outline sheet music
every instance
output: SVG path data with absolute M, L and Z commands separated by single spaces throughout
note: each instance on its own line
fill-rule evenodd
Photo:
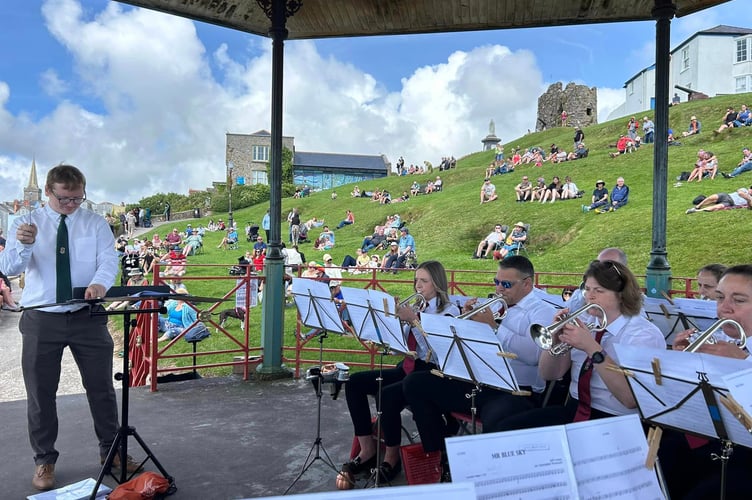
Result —
M 545 290 L 535 287 L 534 286 L 533 291 L 535 297 L 548 303 L 555 307 L 557 309 L 562 309 L 569 306 L 567 304 L 563 299 L 560 292 L 556 294 L 552 294 Z
M 513 371 L 507 359 L 498 355 L 503 349 L 490 326 L 476 321 L 466 320 L 441 315 L 422 313 L 421 318 L 421 325 L 427 336 L 428 343 L 439 361 L 439 368 L 446 376 L 509 391 L 518 391 L 519 387 Z
M 711 325 L 717 319 L 716 305 L 714 301 L 680 298 L 672 299 L 673 305 L 665 298 L 644 297 L 643 308 L 649 320 L 659 328 L 669 343 L 673 342 L 673 335 L 687 329 L 679 318 L 681 312 L 690 324 L 702 331 Z
M 387 345 L 392 350 L 406 354 L 409 350 L 407 346 L 400 321 L 396 314 L 395 298 L 379 290 L 364 289 L 349 287 L 341 287 L 342 294 L 347 306 L 347 310 L 350 316 L 355 332 L 362 341 L 370 341 L 380 345 Z
M 716 399 L 729 391 L 723 376 L 750 368 L 747 361 L 706 354 L 654 349 L 617 343 L 615 346 L 620 366 L 633 372 L 627 379 L 638 403 L 640 411 L 644 419 L 665 426 L 713 438 L 718 437 L 708 406 L 700 390 L 696 390 L 700 379 L 699 374 L 704 374 L 716 395 Z M 721 420 L 732 441 L 752 448 L 752 436 L 726 408 L 718 403 Z M 662 377 L 662 385 L 656 384 L 651 365 L 653 359 L 659 359 Z
M 475 487 L 472 482 L 454 482 L 426 485 L 418 485 L 391 487 L 386 490 L 382 488 L 354 489 L 334 492 L 310 493 L 295 495 L 256 498 L 256 500 L 269 500 L 273 498 L 283 498 L 293 500 L 331 500 L 332 498 L 341 499 L 364 500 L 383 500 L 387 495 L 390 500 L 473 500 L 477 499 Z
M 553 426 L 497 433 L 449 438 L 445 441 L 453 480 L 474 481 L 478 499 L 503 498 L 547 499 L 585 499 L 598 498 L 651 500 L 664 498 L 655 474 L 644 466 L 648 448 L 639 417 L 634 415 L 602 419 L 561 426 Z
M 645 468 L 645 460 L 648 453 L 648 447 L 644 432 L 637 414 L 574 423 L 565 426 L 579 491 L 579 497 L 583 499 L 595 498 L 626 499 L 640 498 L 640 500 L 663 499 L 664 497 L 654 471 Z
M 563 425 L 505 432 L 456 437 L 446 439 L 447 453 L 453 481 L 474 481 L 478 499 L 499 498 L 552 499 L 578 499 L 577 486 L 566 435 Z
M 331 293 L 327 283 L 307 278 L 294 278 L 292 284 L 292 291 L 297 309 L 300 314 L 302 324 L 314 328 L 319 328 L 330 332 L 345 333 L 339 313 L 331 297 Z

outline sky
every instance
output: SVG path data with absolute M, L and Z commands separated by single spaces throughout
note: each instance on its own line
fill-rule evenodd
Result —
M 187 193 L 189 189 L 204 189 L 225 178 L 225 134 L 270 130 L 271 40 L 105 0 L 1 0 L 0 17 L 0 201 L 22 198 L 34 158 L 41 186 L 49 168 L 63 161 L 77 166 L 86 174 L 88 197 L 95 202 L 132 203 L 158 192 Z M 573 82 L 598 87 L 598 114 L 601 121 L 624 101 L 624 82 L 654 62 L 655 22 L 643 22 L 441 34 L 295 41 L 285 42 L 283 135 L 294 136 L 297 150 L 317 152 L 383 154 L 394 164 L 403 155 L 407 163 L 439 162 L 442 156 L 460 157 L 479 150 L 492 118 L 501 141 L 513 139 L 534 128 L 538 97 L 554 82 Z M 671 49 L 698 31 L 721 24 L 752 28 L 750 0 L 736 0 L 671 22 Z

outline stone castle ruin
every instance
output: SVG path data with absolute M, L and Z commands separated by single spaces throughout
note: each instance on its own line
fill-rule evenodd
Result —
M 597 87 L 590 88 L 584 85 L 577 85 L 572 82 L 568 83 L 566 88 L 562 88 L 562 83 L 558 82 L 549 86 L 548 90 L 539 97 L 535 131 L 541 131 L 562 126 L 562 112 L 567 112 L 567 118 L 565 126 L 575 127 L 576 126 L 585 127 L 590 125 L 597 124 Z

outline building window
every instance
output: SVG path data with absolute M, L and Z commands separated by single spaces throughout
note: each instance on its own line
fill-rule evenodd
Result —
M 267 173 L 264 171 L 253 171 L 252 174 L 252 184 L 260 184 L 267 185 L 268 183 Z
M 682 71 L 689 69 L 690 65 L 690 54 L 689 47 L 685 47 L 682 51 Z
M 736 39 L 736 62 L 738 63 L 747 61 L 750 59 L 749 54 L 749 46 L 750 38 Z
M 252 160 L 259 162 L 269 162 L 269 146 L 252 146 Z
M 634 93 L 634 81 L 630 81 L 628 85 L 628 94 L 631 95 Z
M 744 93 L 748 92 L 749 86 L 748 81 L 750 77 L 748 76 L 735 77 L 735 88 L 736 86 L 735 93 Z

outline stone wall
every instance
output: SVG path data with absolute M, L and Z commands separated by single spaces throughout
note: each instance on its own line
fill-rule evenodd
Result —
M 570 81 L 564 89 L 560 81 L 551 85 L 545 93 L 539 97 L 536 125 L 536 132 L 556 127 L 562 126 L 562 110 L 567 112 L 567 121 L 566 125 L 571 127 L 578 126 L 585 127 L 590 125 L 597 124 L 597 91 L 595 87 L 590 88 L 584 85 L 577 85 Z

